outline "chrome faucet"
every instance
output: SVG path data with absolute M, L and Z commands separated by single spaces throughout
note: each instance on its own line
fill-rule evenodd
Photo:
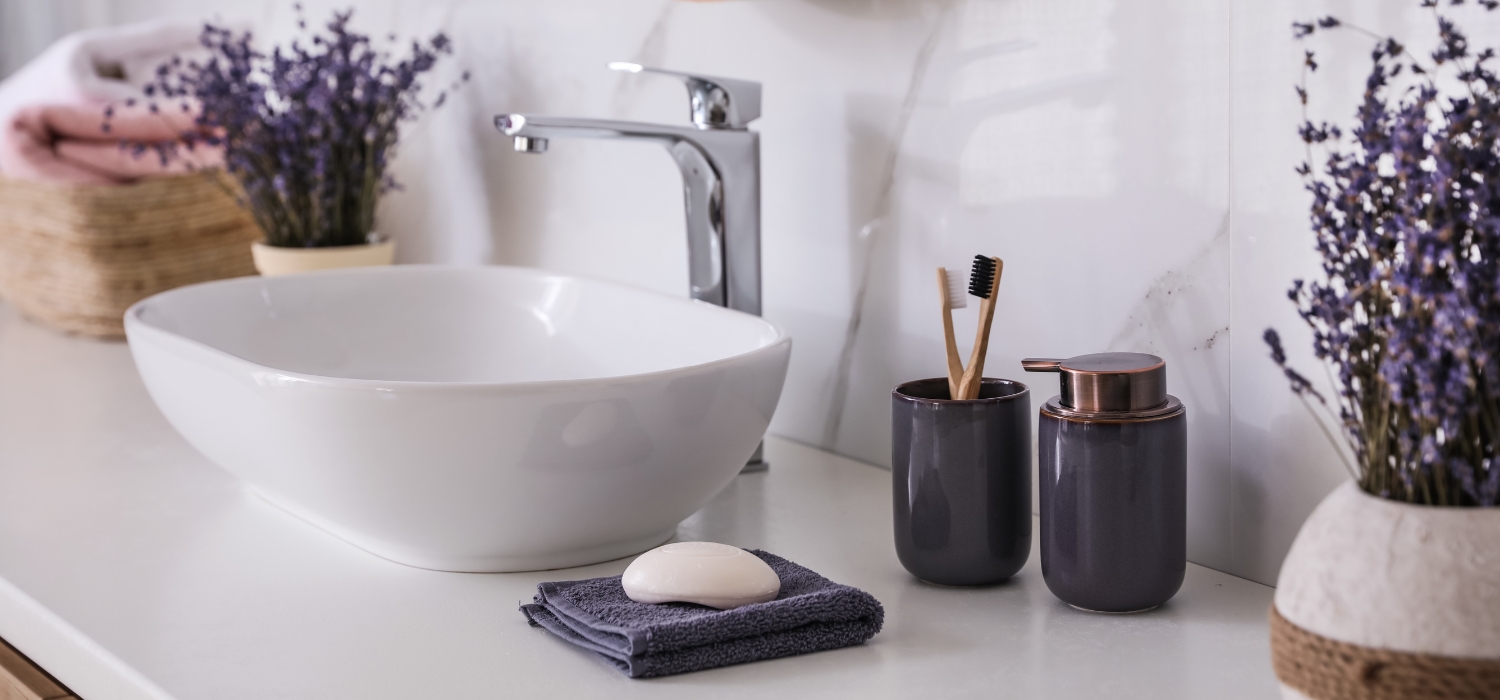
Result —
M 691 102 L 692 127 L 596 119 L 503 114 L 495 116 L 494 125 L 502 133 L 513 138 L 515 151 L 535 154 L 546 153 L 551 138 L 640 139 L 662 143 L 680 167 L 685 196 L 691 298 L 757 315 L 761 314 L 759 134 L 747 129 L 747 124 L 761 115 L 761 84 L 751 81 L 695 75 L 618 62 L 609 64 L 611 70 L 678 77 L 686 84 Z
M 516 152 L 545 154 L 552 138 L 638 139 L 658 142 L 666 148 L 680 167 L 685 196 L 690 292 L 692 298 L 756 315 L 761 315 L 759 135 L 746 127 L 761 114 L 761 84 L 752 81 L 696 75 L 619 62 L 608 64 L 612 70 L 663 75 L 681 79 L 688 89 L 693 127 L 683 127 L 613 120 L 504 114 L 495 116 L 495 128 L 513 139 Z M 762 446 L 758 447 L 742 471 L 751 472 L 767 469 Z

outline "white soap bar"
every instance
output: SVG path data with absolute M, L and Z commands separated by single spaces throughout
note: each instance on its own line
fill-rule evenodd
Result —
M 679 542 L 660 546 L 641 555 L 627 567 L 622 578 L 622 585 L 628 597 L 642 603 L 690 602 L 720 609 L 727 609 L 774 600 L 780 592 L 780 581 L 773 569 L 758 557 L 740 548 L 711 542 Z

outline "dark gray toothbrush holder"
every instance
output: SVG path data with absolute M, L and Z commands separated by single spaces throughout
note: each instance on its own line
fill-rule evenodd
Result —
M 1028 386 L 1012 380 L 984 378 L 977 400 L 951 400 L 946 377 L 905 382 L 892 391 L 893 442 L 892 447 L 893 500 L 896 550 L 902 565 L 915 576 L 930 583 L 959 586 L 995 583 L 1011 577 L 1023 567 L 1030 555 L 1032 527 L 1031 498 L 1031 406 Z

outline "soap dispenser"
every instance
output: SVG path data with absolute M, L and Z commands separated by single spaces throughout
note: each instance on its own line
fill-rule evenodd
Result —
M 1066 359 L 1024 359 L 1025 371 L 1060 373 L 1060 392 L 1040 408 L 1038 439 L 1041 559 L 1044 580 L 1054 595 L 1077 609 L 1112 613 L 1145 611 L 1164 603 L 1178 591 L 1184 578 L 1186 562 L 1186 409 L 1178 399 L 1167 394 L 1165 361 L 1154 355 L 1138 353 L 1098 353 Z

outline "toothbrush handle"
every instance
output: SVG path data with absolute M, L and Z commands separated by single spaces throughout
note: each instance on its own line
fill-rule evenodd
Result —
M 1004 263 L 998 258 L 994 258 L 996 264 L 995 277 L 990 295 L 981 301 L 979 320 L 975 341 L 967 369 L 964 373 L 960 383 L 958 397 L 964 400 L 973 400 L 978 398 L 982 383 L 984 363 L 987 351 L 996 298 Z
M 948 294 L 948 277 L 945 269 L 940 266 L 937 270 L 937 279 L 940 292 L 947 364 L 947 374 L 950 398 L 958 398 L 961 379 L 964 371 L 957 348 L 952 318 L 952 311 Z

